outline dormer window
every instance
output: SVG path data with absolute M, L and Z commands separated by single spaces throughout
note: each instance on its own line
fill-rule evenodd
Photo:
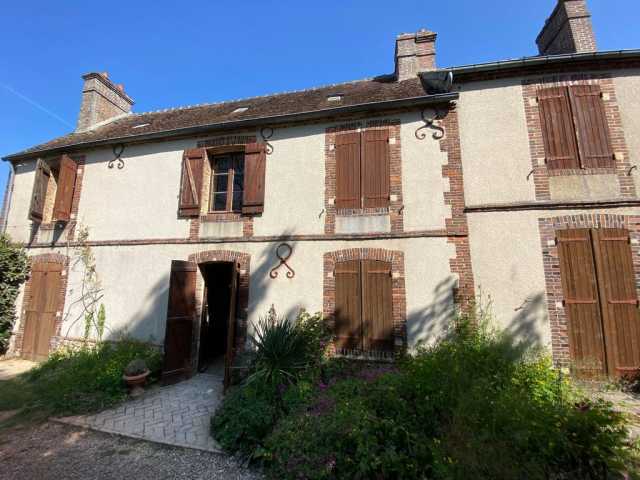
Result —
M 344 95 L 342 94 L 332 94 L 328 96 L 327 97 L 327 101 L 330 102 L 341 102 L 343 99 Z
M 238 107 L 231 113 L 242 113 L 246 112 L 249 108 L 250 107 L 243 106 L 242 107 Z

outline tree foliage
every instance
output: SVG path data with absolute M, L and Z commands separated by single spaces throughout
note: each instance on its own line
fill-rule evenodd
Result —
M 16 319 L 15 303 L 20 287 L 27 278 L 29 269 L 26 253 L 22 247 L 11 242 L 8 236 L 4 235 L 0 235 L 0 354 L 4 354 L 8 346 L 12 329 Z

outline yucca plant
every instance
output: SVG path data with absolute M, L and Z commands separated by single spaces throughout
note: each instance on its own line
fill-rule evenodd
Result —
M 295 382 L 308 366 L 309 362 L 309 356 L 307 350 L 306 338 L 301 334 L 292 322 L 285 318 L 277 318 L 273 313 L 266 317 L 261 317 L 254 327 L 255 332 L 252 341 L 256 348 L 256 355 L 254 361 L 254 372 L 248 377 L 247 382 L 254 382 L 258 381 L 264 385 L 277 388 L 281 388 Z

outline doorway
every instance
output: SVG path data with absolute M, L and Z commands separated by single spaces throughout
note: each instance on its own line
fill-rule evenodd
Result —
M 236 264 L 231 262 L 216 262 L 200 265 L 204 283 L 203 305 L 200 325 L 198 361 L 198 372 L 217 373 L 225 371 L 225 383 L 230 374 L 229 369 L 234 352 L 235 329 L 237 305 L 237 295 L 238 273 Z

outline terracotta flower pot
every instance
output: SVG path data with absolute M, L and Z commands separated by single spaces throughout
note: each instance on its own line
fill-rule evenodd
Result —
M 123 379 L 131 391 L 131 395 L 135 396 L 140 395 L 143 391 L 143 387 L 150 372 L 148 369 L 146 371 L 138 375 L 131 376 L 123 375 Z

